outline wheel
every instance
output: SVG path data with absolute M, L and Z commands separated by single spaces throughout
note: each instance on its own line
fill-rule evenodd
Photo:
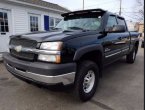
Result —
M 99 71 L 98 67 L 94 62 L 90 61 L 83 61 L 82 63 L 78 65 L 78 69 L 77 71 L 78 71 L 76 75 L 75 84 L 75 94 L 77 97 L 78 98 L 82 101 L 87 101 L 93 97 L 96 91 L 97 85 L 98 87 L 99 79 Z
M 126 57 L 126 62 L 131 64 L 134 63 L 134 62 L 136 58 L 137 51 L 135 50 L 137 50 L 136 47 L 133 49 L 134 50 L 130 52 Z

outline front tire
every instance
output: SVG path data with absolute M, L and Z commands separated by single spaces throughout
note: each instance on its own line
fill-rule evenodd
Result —
M 90 61 L 83 61 L 82 63 L 78 65 L 78 70 L 75 81 L 75 95 L 77 95 L 77 96 L 80 100 L 84 102 L 90 100 L 94 95 L 96 91 L 97 85 L 98 87 L 99 79 L 99 71 L 98 67 L 94 62 Z

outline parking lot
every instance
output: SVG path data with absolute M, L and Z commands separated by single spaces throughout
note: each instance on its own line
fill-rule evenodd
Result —
M 39 88 L 35 86 L 31 85 L 28 84 L 14 77 L 8 72 L 6 70 L 2 62 L 0 64 L 0 110 L 143 110 L 144 98 L 144 51 L 143 49 L 139 49 L 137 56 L 136 62 L 133 64 L 128 64 L 125 62 L 125 58 L 123 58 L 107 67 L 105 69 L 103 72 L 103 78 L 100 79 L 100 83 L 98 88 L 96 94 L 93 99 L 88 102 L 84 103 L 80 102 L 74 98 L 70 90 L 52 90 L 44 88 Z

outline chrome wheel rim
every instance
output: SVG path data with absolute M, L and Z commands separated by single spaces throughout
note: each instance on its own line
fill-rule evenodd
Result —
M 95 74 L 93 70 L 89 70 L 84 79 L 83 85 L 83 89 L 85 93 L 89 93 L 92 89 L 94 85 L 95 81 Z

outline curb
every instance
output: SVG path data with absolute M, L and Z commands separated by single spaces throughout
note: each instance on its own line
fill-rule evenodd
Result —
M 3 62 L 2 54 L 0 54 L 0 63 Z

